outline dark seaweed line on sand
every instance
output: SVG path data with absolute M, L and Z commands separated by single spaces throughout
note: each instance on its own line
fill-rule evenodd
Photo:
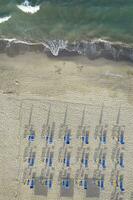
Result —
M 99 39 L 95 40 L 85 41 L 79 41 L 71 42 L 60 40 L 54 40 L 42 42 L 33 42 L 23 41 L 15 39 L 0 39 L 0 53 L 5 53 L 9 56 L 14 56 L 28 52 L 41 52 L 46 54 L 49 56 L 59 56 L 57 57 L 70 56 L 81 55 L 86 56 L 90 59 L 96 59 L 101 57 L 117 61 L 123 60 L 133 62 L 133 47 L 131 47 L 125 44 L 119 43 L 115 43 Z

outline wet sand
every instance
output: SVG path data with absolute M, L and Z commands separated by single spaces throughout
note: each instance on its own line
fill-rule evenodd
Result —
M 28 53 L 26 54 L 17 56 L 12 58 L 5 55 L 0 55 L 0 89 L 1 93 L 8 93 L 20 95 L 31 94 L 43 96 L 48 97 L 59 98 L 72 93 L 78 94 L 87 95 L 91 92 L 94 93 L 106 91 L 111 95 L 118 96 L 121 94 L 129 96 L 132 91 L 133 73 L 132 63 L 120 62 L 116 62 L 103 59 L 100 59 L 92 61 L 84 57 L 80 57 L 64 58 L 60 59 L 56 58 L 48 58 L 42 54 Z
M 111 159 L 112 151 L 116 142 L 112 138 L 112 128 L 116 121 L 119 108 L 121 105 L 120 125 L 125 125 L 126 129 L 124 150 L 125 160 L 125 169 L 118 169 L 124 176 L 124 183 L 125 191 L 122 195 L 124 200 L 130 199 L 133 185 L 132 165 L 133 161 L 132 156 L 133 150 L 132 145 L 133 137 L 132 133 L 133 107 L 132 95 L 133 89 L 133 71 L 132 64 L 124 62 L 115 62 L 103 59 L 91 61 L 84 57 L 60 58 L 49 58 L 41 54 L 30 53 L 11 58 L 4 55 L 0 54 L 0 115 L 0 131 L 1 135 L 0 156 L 0 200 L 29 199 L 45 199 L 49 200 L 60 199 L 59 194 L 59 187 L 57 184 L 58 173 L 62 167 L 62 163 L 58 163 L 57 159 L 59 147 L 62 147 L 62 140 L 58 140 L 58 134 L 60 126 L 63 120 L 66 107 L 68 104 L 68 114 L 67 125 L 71 128 L 73 141 L 71 145 L 73 156 L 73 163 L 71 167 L 72 177 L 74 176 L 76 170 L 80 166 L 74 160 L 77 153 L 77 149 L 81 144 L 75 139 L 78 126 L 80 125 L 84 106 L 86 105 L 86 112 L 84 125 L 90 125 L 90 142 L 89 146 L 90 150 L 90 167 L 87 172 L 91 178 L 95 169 L 97 169 L 97 165 L 93 160 L 93 155 L 95 150 L 98 145 L 98 140 L 94 139 L 95 126 L 98 125 L 101 110 L 103 103 L 105 107 L 103 114 L 103 125 L 108 124 L 108 141 L 106 145 L 107 149 L 107 167 L 103 172 L 105 175 L 105 190 L 101 192 L 100 197 L 95 199 L 106 200 L 110 199 L 113 188 L 109 183 L 111 174 L 114 164 Z M 52 108 L 50 120 L 50 126 L 54 120 L 56 127 L 55 129 L 57 142 L 54 145 L 55 156 L 54 167 L 54 186 L 46 198 L 41 196 L 35 196 L 33 191 L 23 184 L 23 174 L 26 164 L 23 160 L 24 150 L 28 143 L 23 137 L 25 125 L 28 124 L 31 106 L 33 106 L 32 123 L 36 131 L 37 135 L 35 143 L 38 161 L 32 171 L 36 170 L 38 177 L 44 164 L 40 162 L 40 156 L 44 143 L 41 138 L 42 125 L 47 122 L 47 115 L 50 103 Z M 72 199 L 86 199 L 84 191 L 80 191 L 75 188 L 75 194 Z

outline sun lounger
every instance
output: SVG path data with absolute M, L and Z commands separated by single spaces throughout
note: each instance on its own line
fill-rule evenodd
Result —
M 124 135 L 124 133 L 121 133 L 120 136 L 119 140 L 120 144 L 125 144 Z
M 70 186 L 70 181 L 67 177 L 67 179 L 63 179 L 62 184 L 63 187 L 65 188 L 69 188 Z
M 124 192 L 125 190 L 123 184 L 123 180 L 120 180 L 120 188 L 121 192 Z
M 33 179 L 31 179 L 30 184 L 30 189 L 33 189 L 35 185 L 35 180 Z

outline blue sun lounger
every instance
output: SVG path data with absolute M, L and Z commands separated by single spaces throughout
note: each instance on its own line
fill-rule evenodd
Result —
M 67 179 L 63 179 L 62 184 L 63 187 L 68 189 L 70 186 L 70 181 L 67 177 Z
M 120 180 L 120 188 L 121 192 L 124 192 L 125 190 L 123 184 L 123 180 Z
M 122 168 L 124 167 L 124 163 L 123 154 L 121 154 L 120 157 L 119 163 Z
M 52 158 L 50 156 L 49 161 L 49 166 L 52 166 Z
M 70 165 L 70 160 L 68 158 L 66 161 L 66 166 L 69 167 Z
M 104 158 L 102 161 L 102 166 L 105 170 L 106 166 L 106 160 Z
M 36 158 L 32 157 L 28 159 L 28 162 L 29 166 L 34 166 L 35 160 L 35 159 Z
M 99 188 L 104 189 L 104 179 L 100 179 L 99 181 L 98 179 L 98 187 L 101 187 Z
M 28 135 L 28 140 L 29 142 L 33 142 L 35 139 L 35 132 L 33 131 L 31 131 L 29 137 Z
M 33 179 L 31 179 L 30 184 L 30 189 L 33 189 L 35 185 L 35 180 Z
M 105 180 L 101 179 L 101 187 L 100 185 L 101 189 L 104 189 L 104 181 Z
M 46 141 L 48 144 L 52 144 L 53 142 L 53 136 L 51 135 L 47 135 L 46 137 Z
M 52 165 L 52 157 L 50 156 L 46 158 L 46 166 L 47 164 L 50 168 Z
M 120 144 L 125 144 L 124 133 L 121 133 L 120 136 L 119 140 Z
M 50 178 L 49 183 L 49 189 L 53 188 L 52 187 L 52 180 Z
M 101 167 L 105 169 L 106 167 L 106 162 L 105 158 L 103 158 L 99 160 L 99 165 L 100 163 Z
M 89 137 L 87 133 L 85 136 L 82 136 L 82 142 L 85 144 L 89 144 Z
M 106 135 L 103 135 L 103 144 L 106 144 L 107 140 L 107 139 Z
M 105 134 L 104 134 L 100 136 L 100 141 L 102 144 L 106 144 L 107 142 L 107 138 Z
M 87 166 L 88 168 L 88 159 L 85 159 L 85 164 L 84 162 L 86 168 Z
M 85 167 L 85 168 L 88 167 L 88 156 L 86 154 L 82 159 L 81 161 L 82 163 Z
M 124 167 L 124 161 L 121 157 L 120 159 L 120 165 L 123 169 Z
M 68 132 L 64 137 L 64 143 L 66 144 L 70 144 L 71 137 L 70 139 L 70 133 Z
M 88 188 L 88 180 L 86 179 L 84 179 L 84 183 L 83 186 L 84 184 L 84 189 L 87 190 Z
M 49 189 L 53 188 L 52 187 L 52 179 L 46 179 L 45 184 L 45 186 Z
M 70 155 L 69 154 L 65 156 L 64 160 L 64 164 L 68 167 L 70 166 Z

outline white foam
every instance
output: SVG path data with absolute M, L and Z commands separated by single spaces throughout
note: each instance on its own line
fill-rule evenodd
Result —
M 2 23 L 7 21 L 12 17 L 10 16 L 6 16 L 4 17 L 0 17 L 0 23 Z
M 40 9 L 40 5 L 32 6 L 30 4 L 28 0 L 25 0 L 24 3 L 20 4 L 22 5 L 17 5 L 18 8 L 22 11 L 26 13 L 34 14 L 35 13 L 39 11 Z
M 47 41 L 47 45 L 46 43 L 43 45 L 50 49 L 51 53 L 55 56 L 58 56 L 59 52 L 61 49 L 65 49 L 67 46 L 67 41 L 59 40 L 50 40 L 52 41 Z
M 16 40 L 16 38 L 3 38 L 5 39 L 0 39 L 0 40 L 4 40 L 10 42 L 12 42 Z
M 15 40 L 14 43 L 17 44 L 17 43 L 29 45 L 32 45 L 43 44 L 40 42 L 41 43 L 37 42 L 39 43 L 35 42 L 34 43 L 32 42 L 23 41 L 19 40 Z

